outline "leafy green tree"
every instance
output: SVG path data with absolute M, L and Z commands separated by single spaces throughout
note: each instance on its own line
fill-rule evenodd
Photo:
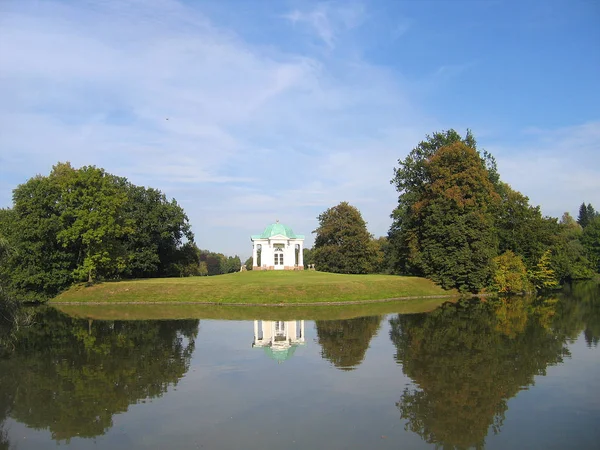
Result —
M 475 140 L 470 132 L 463 138 L 453 130 L 426 137 L 404 160 L 400 160 L 392 181 L 399 193 L 398 206 L 392 213 L 393 222 L 388 235 L 387 260 L 393 272 L 429 277 L 445 287 L 456 287 L 462 290 L 477 291 L 488 286 L 492 281 L 490 260 L 497 255 L 511 252 L 521 259 L 529 272 L 536 272 L 540 259 L 550 250 L 549 268 L 553 270 L 555 278 L 562 281 L 589 278 L 591 274 L 589 259 L 577 233 L 577 226 L 570 216 L 562 218 L 569 223 L 559 223 L 555 218 L 543 217 L 539 207 L 530 206 L 528 198 L 500 180 L 493 157 L 487 152 L 477 150 Z M 583 204 L 580 213 L 580 222 L 595 214 L 592 206 Z M 471 149 L 468 157 L 459 157 L 459 147 Z
M 341 370 L 352 370 L 362 363 L 371 340 L 379 329 L 382 317 L 378 316 L 370 316 L 344 320 L 321 320 L 315 322 L 318 343 L 322 346 L 321 356 L 325 359 L 329 360 L 334 366 Z
M 68 163 L 57 163 L 48 176 L 37 176 L 18 186 L 13 193 L 13 208 L 0 211 L 0 231 L 15 250 L 0 268 L 0 277 L 14 296 L 24 300 L 44 300 L 55 295 L 75 281 L 122 278 L 127 277 L 179 275 L 181 250 L 184 240 L 194 242 L 186 215 L 174 200 L 168 201 L 160 191 L 134 186 L 124 178 L 112 175 L 99 168 L 88 166 L 76 169 Z
M 531 206 L 528 198 L 519 192 L 514 190 L 507 183 L 499 182 L 496 186 L 496 190 L 500 197 L 500 203 L 494 213 L 495 227 L 498 236 L 499 252 L 503 253 L 509 250 L 520 256 L 528 269 L 532 269 L 544 252 L 556 243 L 560 228 L 555 218 L 542 217 L 540 208 Z
M 431 135 L 427 135 L 425 140 L 419 143 L 404 160 L 398 160 L 399 167 L 394 168 L 394 177 L 391 182 L 399 193 L 398 204 L 391 216 L 393 220 L 388 234 L 389 244 L 389 263 L 393 272 L 407 274 L 422 275 L 420 265 L 414 263 L 412 243 L 414 243 L 414 233 L 418 231 L 420 224 L 414 209 L 415 205 L 420 202 L 425 192 L 426 186 L 430 183 L 429 176 L 426 166 L 428 161 L 440 148 L 457 143 L 462 143 L 471 148 L 477 149 L 477 142 L 469 129 L 463 139 L 455 130 L 451 129 L 447 131 L 436 132 Z M 494 158 L 484 150 L 481 154 L 481 163 L 486 169 L 490 180 L 494 185 L 498 180 L 498 175 Z
M 509 250 L 501 255 L 493 259 L 494 278 L 493 282 L 493 286 L 496 291 L 501 293 L 508 294 L 527 292 L 531 292 L 533 287 L 528 278 L 527 270 L 522 260 L 519 256 Z
M 227 258 L 226 267 L 226 271 L 223 273 L 232 273 L 239 272 L 240 270 L 241 264 L 242 266 L 239 256 L 235 255 L 236 256 L 231 256 Z
M 581 240 L 583 233 L 582 228 L 568 213 L 564 213 L 559 225 L 560 229 L 556 236 L 556 241 L 552 247 L 551 267 L 555 274 L 556 278 L 560 284 L 591 278 L 594 273 L 594 267 L 588 256 L 586 249 Z
M 372 238 L 367 229 L 366 224 L 357 208 L 346 202 L 342 202 L 338 205 L 328 209 L 318 216 L 319 227 L 312 233 L 316 233 L 315 243 L 313 251 L 313 258 L 315 266 L 318 270 L 328 272 L 363 274 L 372 272 L 377 263 L 377 252 L 372 243 Z
M 206 261 L 201 261 L 199 264 L 198 275 L 201 276 L 208 276 L 208 267 Z
M 126 235 L 124 239 L 124 243 L 127 255 L 126 273 L 133 278 L 142 278 L 172 275 L 174 270 L 172 264 L 183 264 L 180 260 L 181 254 L 177 252 L 185 242 L 193 242 L 194 238 L 192 233 L 187 215 L 173 198 L 170 202 L 163 193 L 158 190 L 129 184 L 127 188 L 128 200 L 126 208 L 126 215 L 133 224 L 133 232 Z
M 600 272 L 600 217 L 596 217 L 584 228 L 581 241 L 587 252 L 596 272 Z
M 376 256 L 374 261 L 373 272 L 376 273 L 389 273 L 389 262 L 388 258 L 389 254 L 389 242 L 386 236 L 377 238 L 373 238 L 371 242 Z
M 209 276 L 218 275 L 226 273 L 227 267 L 227 259 L 224 255 L 220 253 L 216 253 L 206 250 L 199 250 L 199 260 L 205 262 L 207 267 L 208 273 Z
M 542 256 L 534 268 L 530 273 L 530 279 L 534 285 L 539 290 L 554 289 L 559 287 L 559 282 L 555 272 L 551 266 L 551 250 L 547 250 Z
M 459 142 L 439 149 L 424 166 L 428 182 L 424 187 L 420 200 L 412 206 L 413 222 L 413 229 L 407 229 L 407 243 L 411 265 L 418 268 L 420 272 L 446 288 L 456 288 L 469 291 L 478 291 L 490 284 L 492 274 L 491 259 L 497 255 L 497 244 L 493 219 L 493 209 L 499 201 L 484 164 L 477 151 Z
M 0 267 L 0 275 L 10 295 L 20 300 L 41 301 L 55 295 L 73 282 L 73 275 L 77 266 L 79 255 L 75 246 L 64 246 L 56 237 L 64 228 L 61 218 L 62 210 L 62 191 L 55 178 L 37 176 L 13 190 L 13 208 L 2 210 L 0 216 L 0 230 L 14 250 Z
M 251 271 L 253 267 L 253 258 L 251 255 L 244 263 L 245 266 L 247 271 Z
M 85 166 L 78 170 L 73 169 L 69 164 L 60 164 L 54 167 L 49 177 L 50 181 L 56 178 L 56 183 L 61 187 L 60 192 L 61 197 L 59 218 L 62 228 L 56 235 L 57 241 L 67 248 L 71 248 L 78 253 L 77 264 L 73 272 L 73 279 L 92 281 L 97 278 L 113 278 L 125 269 L 127 260 L 126 251 L 122 238 L 128 234 L 133 233 L 133 220 L 126 218 L 125 209 L 128 199 L 125 188 L 126 180 L 106 173 L 104 170 L 91 166 Z

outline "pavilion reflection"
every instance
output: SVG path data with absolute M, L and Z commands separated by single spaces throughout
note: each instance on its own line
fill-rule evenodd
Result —
M 266 354 L 271 358 L 279 363 L 287 360 L 293 355 L 297 347 L 305 344 L 305 327 L 304 320 L 280 321 L 272 321 L 254 320 L 254 338 L 252 344 L 252 348 L 256 347 L 263 348 Z

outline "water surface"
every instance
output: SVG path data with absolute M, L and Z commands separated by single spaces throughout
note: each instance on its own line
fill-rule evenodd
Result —
M 253 320 L 200 319 L 172 320 L 97 320 L 71 316 L 52 308 L 37 309 L 33 325 L 16 330 L 12 346 L 0 360 L 0 448 L 55 448 L 57 443 L 70 448 L 152 448 L 263 449 L 267 448 L 388 449 L 461 448 L 596 449 L 600 440 L 600 298 L 598 285 L 587 282 L 552 298 L 449 302 L 428 313 L 405 314 L 389 313 L 330 320 L 289 319 L 276 320 L 276 312 Z

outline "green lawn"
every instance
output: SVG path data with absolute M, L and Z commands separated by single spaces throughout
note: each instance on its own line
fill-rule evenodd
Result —
M 279 305 L 351 302 L 412 297 L 444 296 L 455 295 L 456 291 L 446 291 L 425 278 L 384 275 L 355 275 L 335 274 L 311 271 L 295 272 L 251 271 L 210 277 L 168 278 L 107 282 L 87 287 L 83 285 L 75 286 L 56 297 L 50 303 L 202 303 L 226 305 Z
M 302 306 L 293 305 L 284 307 L 272 306 L 209 305 L 184 303 L 164 304 L 59 304 L 52 305 L 57 309 L 73 317 L 98 320 L 146 320 L 189 319 L 248 320 L 333 320 L 348 319 L 365 316 L 382 315 L 393 313 L 404 314 L 420 313 L 432 311 L 443 303 L 455 300 L 441 297 L 421 299 L 408 299 L 386 302 L 373 302 L 361 304 L 341 305 L 332 306 L 328 305 Z

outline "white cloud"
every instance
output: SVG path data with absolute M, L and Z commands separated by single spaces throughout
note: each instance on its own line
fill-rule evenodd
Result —
M 249 237 L 277 218 L 311 240 L 318 213 L 344 200 L 359 207 L 373 234 L 385 235 L 397 194 L 389 183 L 395 165 L 429 132 L 458 126 L 423 112 L 398 72 L 371 63 L 353 52 L 351 34 L 367 17 L 360 4 L 326 3 L 278 17 L 285 29 L 267 45 L 251 44 L 232 30 L 214 25 L 195 4 L 169 0 L 124 0 L 73 2 L 25 1 L 0 3 L 0 188 L 0 206 L 10 206 L 11 188 L 38 173 L 47 174 L 57 161 L 70 161 L 76 166 L 94 164 L 137 184 L 153 186 L 176 198 L 189 215 L 200 247 L 249 256 Z M 574 128 L 525 134 L 518 156 L 490 131 L 480 143 L 498 157 L 502 176 L 551 214 L 565 204 L 598 201 L 587 194 L 598 191 L 598 159 L 583 165 L 564 153 L 567 149 L 581 148 L 580 160 L 597 154 L 598 122 Z M 278 41 L 306 39 L 306 29 L 319 40 L 321 47 L 278 45 Z M 463 67 L 459 60 L 454 67 L 441 70 L 437 77 L 459 76 Z
M 529 197 L 532 204 L 541 205 L 543 213 L 555 217 L 560 217 L 565 210 L 576 216 L 579 205 L 583 202 L 600 205 L 600 122 L 596 121 L 574 126 L 546 130 L 538 129 L 525 129 L 520 138 L 522 143 L 514 147 L 503 145 L 486 146 L 497 158 L 501 177 L 515 188 Z
M 361 4 L 353 3 L 340 2 L 335 4 L 329 3 L 320 3 L 317 6 L 306 11 L 295 9 L 284 16 L 293 24 L 303 24 L 309 27 L 324 44 L 331 50 L 335 47 L 340 36 L 343 32 L 356 27 L 361 23 L 364 17 L 364 9 Z
M 365 208 L 365 213 L 383 217 L 376 234 L 384 233 L 394 192 L 388 184 L 397 151 L 411 148 L 391 135 L 399 124 L 405 127 L 419 119 L 402 88 L 388 71 L 356 59 L 348 63 L 304 53 L 285 53 L 246 44 L 230 30 L 217 29 L 196 9 L 174 1 L 116 1 L 67 4 L 47 2 L 39 10 L 26 1 L 5 12 L 0 30 L 0 64 L 3 68 L 0 92 L 5 100 L 0 106 L 2 178 L 15 186 L 37 173 L 47 174 L 57 161 L 71 161 L 75 166 L 95 164 L 136 183 L 156 187 L 177 198 L 190 217 L 200 246 L 231 253 L 246 251 L 248 235 L 259 231 L 275 218 L 310 236 L 320 212 L 344 199 Z M 324 39 L 334 43 L 337 33 L 359 24 L 361 8 L 327 5 L 296 20 L 310 19 Z M 10 192 L 3 192 L 2 204 L 10 205 Z

